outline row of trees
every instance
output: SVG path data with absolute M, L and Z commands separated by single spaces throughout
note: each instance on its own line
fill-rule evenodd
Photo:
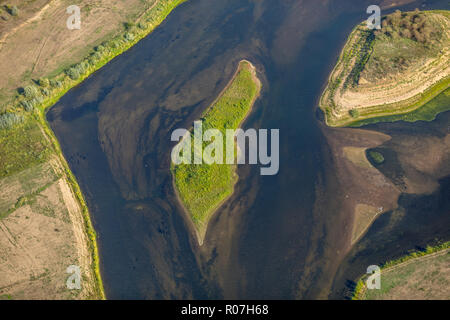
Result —
M 97 67 L 102 62 L 110 59 L 111 55 L 122 52 L 123 48 L 129 46 L 129 43 L 133 41 L 140 35 L 144 33 L 150 27 L 155 24 L 164 16 L 163 13 L 168 12 L 181 0 L 161 0 L 151 11 L 145 21 L 142 21 L 136 24 L 128 22 L 124 24 L 125 29 L 123 33 L 113 39 L 104 42 L 96 47 L 92 53 L 80 63 L 73 65 L 64 71 L 64 75 L 57 76 L 57 79 L 51 79 L 43 78 L 36 80 L 34 84 L 19 89 L 20 96 L 18 101 L 27 112 L 31 112 L 45 100 L 46 96 L 50 96 L 53 90 L 70 85 L 71 81 L 76 81 Z
M 110 59 L 111 55 L 119 53 L 147 29 L 161 18 L 157 13 L 166 11 L 175 6 L 175 1 L 169 0 L 162 0 L 152 9 L 153 13 L 149 14 L 146 21 L 142 21 L 136 24 L 132 23 L 124 23 L 125 30 L 122 34 L 97 46 L 91 54 L 81 62 L 74 65 L 65 70 L 63 74 L 54 79 L 42 78 L 34 81 L 34 83 L 22 88 L 18 89 L 20 95 L 17 102 L 27 112 L 32 112 L 44 102 L 46 98 L 50 96 L 54 90 L 70 85 L 71 81 L 76 81 L 97 67 L 102 61 Z M 8 129 L 19 123 L 24 121 L 24 114 L 19 113 L 15 113 L 11 111 L 0 115 L 0 129 Z M 0 8 L 0 14 L 3 9 L 14 16 L 19 14 L 19 9 L 15 6 L 6 5 Z
M 90 55 L 81 62 L 70 67 L 64 71 L 65 75 L 72 80 L 77 80 L 88 72 L 98 64 L 103 59 L 117 50 L 128 41 L 132 41 L 134 38 L 135 25 L 126 25 L 127 32 L 123 36 L 107 41 L 96 47 Z M 50 96 L 52 90 L 63 87 L 65 79 L 60 77 L 58 78 L 61 80 L 42 78 L 34 81 L 35 83 L 19 89 L 19 92 L 23 97 L 20 102 L 26 112 L 31 112 L 43 102 L 46 96 Z M 143 24 L 138 27 L 142 28 Z
M 366 64 L 371 56 L 373 49 L 375 37 L 374 33 L 371 31 L 362 31 L 361 33 L 360 42 L 356 45 L 358 45 L 356 52 L 356 61 L 344 83 L 344 88 L 357 86 L 359 82 L 360 76 L 366 65 Z

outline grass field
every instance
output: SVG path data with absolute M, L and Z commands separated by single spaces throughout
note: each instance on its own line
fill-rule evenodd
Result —
M 237 180 L 236 165 L 214 163 L 210 165 L 204 163 L 199 165 L 193 164 L 183 164 L 177 165 L 172 168 L 176 188 L 179 196 L 190 216 L 197 230 L 200 244 L 202 243 L 206 230 L 208 222 L 212 215 L 219 205 L 233 193 L 234 185 Z M 242 61 L 235 76 L 225 90 L 216 101 L 202 116 L 203 131 L 212 128 L 218 129 L 225 136 L 225 129 L 237 129 L 250 111 L 255 100 L 259 93 L 260 87 L 259 82 L 255 76 L 254 67 L 248 62 Z
M 49 163 L 45 161 L 45 163 L 33 165 L 27 169 L 0 179 L 0 187 L 2 191 L 0 195 L 0 219 L 7 217 L 8 215 L 24 205 L 29 204 L 35 200 L 35 196 L 43 191 L 61 177 L 55 173 L 55 172 Z
M 12 128 L 7 130 L 0 130 L 0 179 L 31 167 L 38 164 L 43 163 L 47 160 L 52 151 L 48 142 L 43 135 L 36 121 L 29 119 L 27 121 Z
M 421 299 L 419 300 L 438 299 L 446 300 L 450 299 L 450 293 L 448 289 L 450 285 L 450 243 L 448 242 L 435 247 L 427 247 L 425 251 L 416 252 L 385 264 L 381 270 L 381 288 L 378 290 L 374 289 L 370 290 L 366 288 L 365 283 L 367 276 L 363 276 L 357 285 L 353 298 L 359 300 L 398 300 L 396 299 L 408 300 Z
M 427 258 L 418 258 L 414 261 L 394 269 L 388 270 L 382 273 L 382 286 L 380 290 L 367 290 L 364 296 L 365 300 L 374 300 L 387 299 L 391 300 L 398 299 L 444 299 L 446 300 L 450 298 L 450 293 L 448 289 L 450 285 L 450 251 L 443 254 Z

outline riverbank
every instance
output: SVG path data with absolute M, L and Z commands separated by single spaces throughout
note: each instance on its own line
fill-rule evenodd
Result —
M 446 281 L 441 282 L 440 277 L 447 274 L 445 270 L 446 265 L 438 267 L 444 267 L 444 271 L 440 270 L 434 270 L 430 271 L 428 267 L 432 266 L 436 268 L 437 264 L 436 261 L 430 263 L 430 259 L 438 259 L 443 256 L 448 260 L 450 248 L 450 242 L 447 242 L 433 247 L 429 246 L 424 251 L 416 251 L 408 255 L 386 263 L 381 268 L 381 289 L 368 291 L 365 283 L 369 275 L 361 277 L 356 286 L 352 298 L 353 300 L 380 299 L 410 299 L 414 298 L 414 291 L 421 292 L 428 290 L 428 293 L 433 295 L 427 299 L 448 299 L 448 296 L 438 296 L 437 292 L 442 291 L 446 292 L 447 286 Z M 406 285 L 409 281 L 414 282 L 407 288 L 400 291 L 399 287 Z M 424 266 L 418 265 L 425 259 L 429 262 Z M 425 288 L 430 284 L 435 288 Z M 421 266 L 425 269 L 417 271 Z M 419 295 L 419 299 L 424 298 Z
M 177 196 L 194 225 L 199 243 L 202 246 L 209 220 L 217 209 L 233 194 L 234 186 L 238 179 L 236 171 L 237 167 L 235 164 L 229 165 L 224 160 L 222 165 L 214 163 L 210 165 L 204 163 L 200 165 L 190 164 L 183 164 L 172 166 L 173 181 Z M 218 129 L 225 138 L 225 129 L 239 129 L 250 113 L 255 102 L 259 95 L 262 86 L 256 75 L 255 67 L 248 61 L 242 60 L 231 80 L 217 98 L 203 114 L 202 119 L 203 130 Z
M 350 35 L 330 76 L 327 86 L 320 99 L 319 106 L 324 113 L 326 123 L 330 126 L 338 126 L 361 125 L 364 121 L 376 118 L 380 121 L 386 120 L 390 116 L 397 115 L 391 121 L 399 120 L 416 111 L 446 90 L 450 85 L 450 12 L 443 10 L 434 11 L 395 13 L 383 18 L 381 31 L 369 30 L 364 22 L 356 27 Z M 437 106 L 428 113 L 442 112 L 442 106 Z
M 157 0 L 143 12 L 140 13 L 134 22 L 125 24 L 125 30 L 109 38 L 98 45 L 90 52 L 79 63 L 70 65 L 61 72 L 31 81 L 20 90 L 10 102 L 0 108 L 0 130 L 5 132 L 5 138 L 0 140 L 0 180 L 8 182 L 7 186 L 13 185 L 15 181 L 7 178 L 14 177 L 28 169 L 38 167 L 49 162 L 54 163 L 64 184 L 71 190 L 63 192 L 66 196 L 75 198 L 76 204 L 67 204 L 67 198 L 58 202 L 65 209 L 53 208 L 42 210 L 37 210 L 41 213 L 50 210 L 69 210 L 73 227 L 76 231 L 77 247 L 75 251 L 83 253 L 86 245 L 89 254 L 82 254 L 78 259 L 83 261 L 81 268 L 89 287 L 88 293 L 76 297 L 84 299 L 105 299 L 99 267 L 98 251 L 95 232 L 93 228 L 87 207 L 79 186 L 62 153 L 58 142 L 46 120 L 46 113 L 67 91 L 76 86 L 115 57 L 126 51 L 154 30 L 167 16 L 173 9 L 186 0 Z M 6 199 L 14 204 L 14 208 L 7 208 L 7 217 L 20 208 L 26 208 L 33 203 L 35 196 L 46 190 L 48 185 L 38 186 L 37 190 L 29 189 L 20 202 L 14 203 L 15 199 Z M 66 296 L 61 293 L 54 298 L 75 298 L 73 295 Z M 10 287 L 3 295 L 9 297 L 14 288 Z M 43 262 L 43 269 L 48 270 L 44 263 L 53 263 L 51 258 Z M 58 282 L 56 289 L 66 282 Z M 11 197 L 20 197 L 20 194 L 12 194 Z M 65 270 L 62 270 L 62 277 L 66 277 Z M 28 178 L 33 180 L 35 173 Z M 43 296 L 37 296 L 37 298 L 50 298 Z M 43 236 L 38 234 L 34 236 L 38 238 Z M 29 291 L 30 297 L 35 293 Z M 3 45 L 2 50 L 7 50 Z M 38 170 L 33 172 L 42 172 Z

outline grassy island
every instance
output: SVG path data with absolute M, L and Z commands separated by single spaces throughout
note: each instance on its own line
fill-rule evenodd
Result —
M 369 30 L 364 22 L 357 26 L 352 32 L 329 79 L 327 86 L 319 102 L 319 106 L 325 114 L 326 123 L 330 126 L 351 126 L 383 121 L 408 120 L 406 121 L 433 120 L 437 113 L 450 109 L 446 91 L 450 85 L 450 12 L 446 10 L 402 12 L 398 11 L 383 18 L 381 30 Z M 425 106 L 425 111 L 420 111 Z
M 215 211 L 233 192 L 237 177 L 235 164 L 227 164 L 222 164 L 181 164 L 172 167 L 175 187 L 181 201 L 193 222 L 196 230 L 199 243 L 202 244 L 207 228 L 208 222 Z M 238 129 L 251 110 L 254 103 L 259 94 L 261 85 L 256 75 L 255 69 L 252 64 L 247 61 L 241 61 L 235 74 L 224 90 L 211 107 L 206 110 L 201 118 L 203 130 L 214 128 L 219 130 L 225 137 L 225 129 Z

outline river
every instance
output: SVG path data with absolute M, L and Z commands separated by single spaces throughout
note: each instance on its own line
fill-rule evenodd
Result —
M 352 279 L 365 272 L 370 257 L 376 257 L 376 262 L 403 254 L 405 250 L 432 239 L 449 236 L 448 229 L 436 227 L 448 222 L 449 202 L 437 201 L 427 220 L 405 222 L 408 229 L 419 222 L 425 231 L 409 235 L 388 251 L 373 249 L 372 256 L 366 252 L 374 242 L 379 249 L 385 244 L 383 234 L 393 229 L 385 221 L 392 213 L 384 214 L 354 248 L 349 247 L 349 229 L 353 214 L 340 199 L 347 186 L 340 180 L 331 140 L 327 137 L 334 131 L 323 126 L 316 106 L 329 74 L 349 33 L 356 23 L 367 19 L 366 7 L 381 1 L 304 0 L 190 0 L 178 8 L 150 35 L 66 94 L 47 114 L 48 120 L 77 179 L 86 198 L 98 239 L 101 271 L 107 299 L 180 299 L 243 298 L 248 299 L 345 298 Z M 280 170 L 277 176 L 260 176 L 259 166 L 241 165 L 238 171 L 240 178 L 233 195 L 216 213 L 210 223 L 203 247 L 199 247 L 191 227 L 174 195 L 170 170 L 171 132 L 178 128 L 189 128 L 229 81 L 241 59 L 247 59 L 255 65 L 264 88 L 243 128 L 280 128 Z M 400 133 L 390 143 L 404 139 L 406 127 L 415 132 L 410 124 L 401 123 L 393 126 L 373 125 L 370 129 L 390 134 L 393 130 Z M 404 196 L 406 216 L 414 201 L 425 201 L 420 197 Z M 437 197 L 450 188 L 446 179 L 433 193 Z M 425 7 L 448 7 L 447 1 L 435 1 Z M 449 117 L 445 113 L 435 125 L 445 127 Z M 358 135 L 354 129 L 336 129 L 348 136 Z M 412 9 L 423 3 L 416 2 L 406 7 Z M 395 151 L 396 145 L 384 147 Z

